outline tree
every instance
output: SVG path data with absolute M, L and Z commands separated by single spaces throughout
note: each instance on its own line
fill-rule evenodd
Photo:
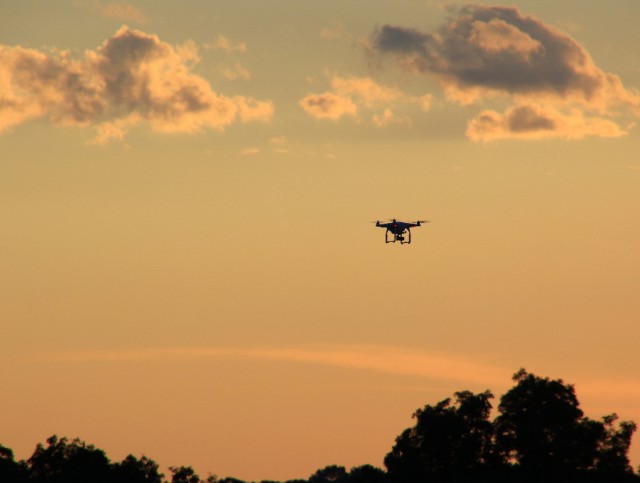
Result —
M 172 474 L 171 483 L 216 483 L 219 481 L 215 475 L 209 475 L 205 480 L 201 480 L 200 478 L 191 467 L 187 466 L 181 466 L 179 467 L 171 467 L 169 468 Z
M 103 451 L 85 443 L 76 438 L 71 442 L 66 438 L 59 439 L 54 435 L 47 440 L 47 447 L 39 443 L 27 463 L 30 474 L 30 481 L 41 483 L 108 483 L 111 479 L 110 463 Z
M 0 481 L 6 483 L 21 483 L 27 481 L 27 472 L 24 462 L 16 462 L 14 459 L 14 455 L 12 450 L 0 444 Z
M 620 421 L 616 429 L 615 424 L 618 419 L 617 415 L 614 413 L 602 418 L 603 422 L 604 436 L 599 442 L 595 466 L 597 473 L 606 477 L 610 481 L 626 481 L 633 473 L 629 460 L 628 455 L 631 443 L 631 439 L 637 427 L 635 423 L 630 421 Z
M 355 467 L 351 469 L 348 476 L 349 480 L 349 483 L 387 483 L 388 479 L 386 473 L 382 469 L 369 465 L 362 465 L 364 466 Z
M 163 474 L 159 473 L 159 469 L 158 464 L 144 455 L 140 460 L 132 455 L 128 455 L 122 462 L 114 464 L 112 468 L 113 481 L 121 483 L 162 483 Z
M 401 483 L 408 482 L 447 482 L 482 481 L 483 476 L 492 463 L 492 425 L 489 419 L 493 395 L 489 390 L 475 395 L 468 391 L 455 393 L 456 402 L 453 406 L 450 399 L 445 399 L 434 406 L 428 405 L 414 413 L 415 426 L 406 430 L 398 437 L 392 450 L 386 457 L 384 462 L 392 481 Z
M 347 480 L 347 471 L 343 466 L 331 465 L 324 468 L 317 470 L 314 474 L 310 476 L 309 483 L 345 483 Z
M 628 422 L 621 422 L 618 430 L 613 427 L 615 416 L 604 417 L 602 423 L 584 417 L 573 386 L 566 384 L 560 379 L 540 378 L 521 369 L 512 378 L 517 384 L 502 397 L 498 409 L 500 414 L 495 421 L 497 450 L 507 460 L 514 464 L 522 481 L 548 482 L 574 480 L 598 473 L 609 478 L 628 475 L 630 470 L 627 457 L 631 437 L 636 425 Z

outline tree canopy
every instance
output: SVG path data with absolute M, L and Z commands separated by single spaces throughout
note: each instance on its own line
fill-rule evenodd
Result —
M 640 476 L 631 469 L 628 455 L 636 424 L 631 421 L 620 421 L 616 414 L 605 415 L 599 420 L 589 419 L 582 411 L 573 386 L 558 379 L 542 378 L 522 369 L 513 375 L 514 386 L 500 398 L 496 417 L 491 419 L 493 394 L 489 390 L 476 394 L 469 391 L 455 392 L 454 396 L 416 410 L 413 416 L 415 424 L 401 432 L 384 460 L 385 470 L 367 464 L 347 470 L 344 466 L 330 465 L 317 470 L 305 480 L 295 480 L 287 483 L 514 483 L 554 483 L 558 482 L 611 483 L 640 482 Z M 34 453 L 26 460 L 16 461 L 10 448 L 0 445 L 0 483 L 245 483 L 232 477 L 220 479 L 211 474 L 203 480 L 190 466 L 169 467 L 170 479 L 165 478 L 156 462 L 145 456 L 137 457 L 129 455 L 120 462 L 110 462 L 104 451 L 77 439 L 59 438 L 55 435 L 36 446 Z

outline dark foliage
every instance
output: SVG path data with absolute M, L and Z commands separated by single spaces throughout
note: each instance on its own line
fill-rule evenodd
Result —
M 90 481 L 96 483 L 108 483 L 112 480 L 110 463 L 104 452 L 77 439 L 70 441 L 66 438 L 59 439 L 54 435 L 47 440 L 47 447 L 39 443 L 34 453 L 28 461 L 30 480 L 39 483 L 84 483 Z
M 605 416 L 602 422 L 592 420 L 584 416 L 576 397 L 574 387 L 559 380 L 538 377 L 522 369 L 514 375 L 515 386 L 504 395 L 498 408 L 500 415 L 495 419 L 496 448 L 506 461 L 513 464 L 519 479 L 523 481 L 605 481 L 609 482 L 624 481 L 633 474 L 628 459 L 631 436 L 635 430 L 635 423 L 621 422 L 618 428 L 614 427 L 615 415 Z
M 162 483 L 163 474 L 160 473 L 157 463 L 144 456 L 140 460 L 132 455 L 128 455 L 122 462 L 113 464 L 112 471 L 114 480 L 123 483 Z
M 640 477 L 631 469 L 628 457 L 631 439 L 636 429 L 635 422 L 619 421 L 616 414 L 607 415 L 598 421 L 585 417 L 579 405 L 573 386 L 558 380 L 538 377 L 522 369 L 513 376 L 514 386 L 500 398 L 497 418 L 490 420 L 492 393 L 488 391 L 476 394 L 466 391 L 454 393 L 455 400 L 446 399 L 418 410 L 414 413 L 415 425 L 401 432 L 384 461 L 387 471 L 368 465 L 356 467 L 348 471 L 343 466 L 331 465 L 318 470 L 306 480 L 292 480 L 286 483 L 591 483 L 640 483 Z M 140 458 L 130 455 L 120 462 L 111 463 L 103 451 L 78 439 L 59 438 L 54 435 L 47 440 L 46 445 L 38 444 L 32 456 L 27 461 L 16 461 L 10 449 L 0 445 L 0 483 L 245 483 L 234 478 L 219 479 L 212 475 L 202 480 L 190 466 L 169 467 L 170 479 L 166 480 L 154 461 L 144 456 Z
M 491 407 L 490 400 L 494 396 L 488 391 L 478 394 L 466 391 L 456 393 L 456 404 L 451 404 L 451 399 L 445 399 L 434 406 L 428 405 L 414 413 L 415 426 L 406 430 L 398 437 L 392 450 L 384 459 L 391 481 L 400 483 L 419 482 L 442 482 L 483 481 L 488 474 L 493 464 L 492 445 L 492 427 L 489 417 Z
M 0 482 L 13 483 L 20 483 L 27 480 L 28 474 L 27 468 L 25 462 L 16 462 L 14 459 L 13 451 L 10 449 L 0 445 Z

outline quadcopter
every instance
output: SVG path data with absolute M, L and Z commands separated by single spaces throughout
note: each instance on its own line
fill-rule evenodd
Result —
M 422 223 L 428 223 L 428 220 L 419 220 L 414 223 L 398 221 L 394 218 L 387 223 L 382 223 L 379 221 L 375 222 L 376 227 L 386 228 L 385 235 L 385 243 L 395 242 L 398 241 L 402 244 L 411 244 L 411 228 L 416 227 L 420 227 Z M 393 233 L 393 238 L 390 240 L 388 236 L 389 232 Z M 405 241 L 405 232 L 407 236 Z

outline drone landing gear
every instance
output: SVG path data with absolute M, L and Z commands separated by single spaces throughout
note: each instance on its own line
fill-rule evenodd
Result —
M 388 229 L 385 233 L 385 243 L 394 243 L 398 241 L 402 244 L 410 244 L 411 242 L 411 231 L 407 230 L 408 235 L 407 236 L 405 240 L 405 236 L 402 234 L 394 234 L 393 239 L 389 240 L 388 237 L 389 230 Z

